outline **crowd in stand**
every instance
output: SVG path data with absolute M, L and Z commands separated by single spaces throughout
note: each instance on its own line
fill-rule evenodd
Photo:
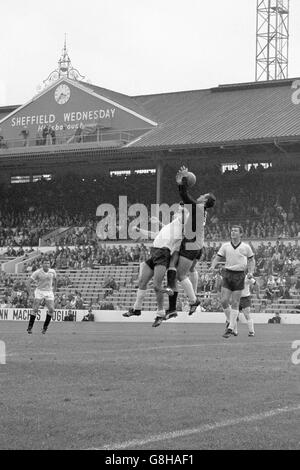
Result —
M 132 263 L 140 263 L 149 257 L 150 247 L 142 243 L 131 245 L 116 245 L 108 246 L 98 243 L 94 245 L 70 248 L 71 247 L 57 247 L 54 251 L 46 253 L 52 268 L 66 271 L 58 279 L 58 288 L 63 287 L 69 291 L 56 297 L 56 308 L 80 308 L 84 303 L 80 292 L 74 290 L 68 274 L 68 270 L 76 269 L 87 270 L 97 269 L 102 265 L 118 265 Z M 287 242 L 277 240 L 274 244 L 270 242 L 261 242 L 255 247 L 250 243 L 255 254 L 256 264 L 256 276 L 267 300 L 273 301 L 279 298 L 288 299 L 296 295 L 300 295 L 300 244 L 297 239 L 293 242 Z M 20 281 L 14 281 L 9 274 L 1 272 L 0 284 L 5 287 L 2 302 L 5 306 L 24 307 L 30 307 L 32 302 L 26 291 L 26 286 Z M 217 271 L 213 276 L 206 273 L 201 274 L 199 278 L 198 290 L 205 295 L 218 292 L 222 281 L 221 271 Z M 98 297 L 95 308 L 99 306 L 103 307 L 106 298 L 120 288 L 114 278 L 107 278 L 102 287 L 106 289 L 104 295 Z M 219 242 L 208 243 L 207 242 L 200 262 L 209 264 L 217 252 L 220 246 Z M 24 271 L 30 274 L 39 268 L 42 254 L 31 261 L 27 261 L 24 265 Z M 215 308 L 213 300 L 207 300 L 206 309 Z M 132 278 L 130 285 L 134 285 L 136 280 Z M 109 304 L 107 308 L 114 308 Z
M 14 280 L 11 275 L 3 271 L 0 271 L 0 285 L 4 287 L 2 297 L 0 300 L 0 307 L 2 308 L 6 307 L 23 308 L 31 307 L 33 304 L 33 300 L 29 298 L 25 281 L 18 280 Z
M 0 248 L 2 247 L 2 260 L 20 256 L 28 256 L 39 243 L 40 238 L 45 237 L 45 244 L 55 248 L 49 255 L 51 267 L 62 270 L 75 269 L 87 270 L 96 269 L 103 265 L 119 265 L 144 261 L 149 255 L 149 246 L 142 243 L 130 245 L 106 245 L 102 239 L 105 235 L 110 239 L 109 231 L 99 230 L 99 219 L 96 215 L 97 207 L 103 203 L 109 203 L 116 207 L 116 234 L 120 231 L 119 195 L 127 196 L 127 204 L 142 203 L 149 207 L 155 200 L 156 176 L 152 174 L 134 175 L 128 176 L 112 176 L 95 175 L 88 177 L 68 175 L 49 181 L 43 179 L 34 183 L 16 184 L 0 188 Z M 245 239 L 276 239 L 276 243 L 260 242 L 254 250 L 256 257 L 256 273 L 266 297 L 270 301 L 299 294 L 300 249 L 297 241 L 300 237 L 300 190 L 298 170 L 289 169 L 283 178 L 282 170 L 268 169 L 259 166 L 248 171 L 242 168 L 222 174 L 210 169 L 201 172 L 201 179 L 191 191 L 195 196 L 210 191 L 217 195 L 217 204 L 209 213 L 205 229 L 206 247 L 201 261 L 210 262 L 223 240 L 229 239 L 232 222 L 243 225 Z M 9 276 L 4 279 L 2 272 L 0 282 L 5 288 L 2 304 L 6 305 L 31 307 L 32 302 L 23 286 L 13 283 Z M 72 292 L 56 297 L 56 308 L 71 308 L 84 302 L 79 293 L 75 293 L 67 274 L 59 279 L 60 284 Z M 171 204 L 179 201 L 178 189 L 170 175 L 176 171 L 171 168 L 162 181 L 162 201 Z M 218 290 L 220 272 L 213 277 L 200 276 L 199 288 L 202 293 L 209 293 Z M 29 274 L 39 268 L 39 257 L 25 263 L 25 271 Z M 66 229 L 59 234 L 46 235 L 62 227 Z M 107 296 L 117 287 L 107 286 Z M 97 299 L 97 305 L 102 305 L 106 297 Z M 287 238 L 294 238 L 294 242 L 286 242 Z M 132 215 L 127 222 L 134 220 Z
M 48 181 L 43 179 L 34 183 L 14 184 L 0 188 L 0 246 L 37 246 L 40 238 L 62 226 L 69 230 L 59 236 L 59 243 L 65 245 L 77 245 L 90 244 L 101 235 L 111 237 L 109 233 L 100 234 L 97 229 L 100 218 L 96 216 L 97 207 L 103 203 L 108 203 L 116 208 L 116 216 L 117 234 L 119 227 L 119 196 L 127 196 L 128 207 L 135 203 L 143 203 L 148 209 L 155 201 L 156 176 L 152 174 L 140 175 L 135 174 L 130 176 L 111 176 L 95 175 L 91 177 L 68 175 Z M 300 237 L 300 189 L 298 172 L 290 170 L 283 179 L 283 170 L 277 172 L 273 168 L 263 169 L 260 165 L 257 169 L 232 171 L 222 174 L 213 170 L 201 171 L 201 178 L 191 190 L 194 195 L 210 191 L 217 195 L 217 204 L 209 214 L 206 229 L 206 239 L 213 241 L 229 239 L 231 222 L 239 223 L 243 226 L 246 238 L 291 238 Z M 175 180 L 167 174 L 162 181 L 162 201 L 171 205 L 180 200 Z M 55 245 L 58 239 L 57 235 L 46 237 L 46 244 Z M 129 216 L 128 222 L 134 218 Z
M 25 281 L 21 279 L 15 279 L 9 274 L 3 271 L 0 271 L 0 285 L 4 287 L 0 303 L 0 308 L 33 308 L 33 296 L 29 294 L 27 286 Z M 55 299 L 55 309 L 81 309 L 85 308 L 84 300 L 81 293 L 77 290 L 71 289 L 69 293 L 56 294 Z M 68 276 L 59 276 L 57 287 L 66 286 L 71 288 L 73 284 L 69 281 Z
M 86 219 L 82 216 L 69 216 L 64 211 L 58 210 L 54 213 L 50 213 L 39 211 L 32 206 L 28 210 L 24 210 L 19 212 L 15 212 L 10 209 L 0 209 L 0 247 L 6 246 L 31 247 L 39 245 L 39 239 L 46 234 L 61 227 L 68 227 L 84 225 Z
M 150 252 L 150 248 L 144 244 L 126 245 L 115 245 L 107 246 L 98 242 L 92 245 L 73 247 L 58 247 L 53 251 L 49 251 L 47 254 L 51 267 L 55 269 L 78 269 L 87 270 L 96 268 L 105 265 L 125 265 L 129 263 L 142 261 L 148 257 Z M 24 271 L 30 273 L 35 271 L 39 265 L 39 258 L 24 263 Z

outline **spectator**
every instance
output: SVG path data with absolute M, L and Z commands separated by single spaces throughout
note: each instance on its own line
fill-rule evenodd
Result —
M 94 316 L 92 308 L 91 307 L 88 311 L 88 313 L 83 317 L 82 321 L 94 321 Z
M 25 127 L 24 125 L 24 127 L 21 131 L 19 135 L 21 135 L 23 139 L 23 146 L 28 146 L 28 142 L 29 132 L 26 125 Z
M 67 315 L 64 316 L 64 321 L 73 321 L 75 320 L 75 316 L 71 309 L 70 309 L 67 314 Z

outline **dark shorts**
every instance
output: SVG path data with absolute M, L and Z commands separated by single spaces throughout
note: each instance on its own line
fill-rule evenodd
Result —
M 201 258 L 202 250 L 184 250 L 186 249 L 179 251 L 179 255 L 192 261 L 196 260 L 195 259 L 199 260 Z
M 186 240 L 184 239 L 181 244 L 179 252 L 179 256 L 181 256 L 188 259 L 192 261 L 196 260 L 194 259 L 200 260 L 202 252 L 202 249 L 192 250 L 190 250 L 186 249 Z
M 251 296 L 247 296 L 245 297 L 241 297 L 239 307 L 239 311 L 241 311 L 246 308 L 251 307 Z
M 223 287 L 224 287 L 232 291 L 236 291 L 243 290 L 244 288 L 245 272 L 243 271 L 232 271 L 225 269 L 223 273 Z
M 145 261 L 148 266 L 149 266 L 153 271 L 155 266 L 160 265 L 164 266 L 167 268 L 169 267 L 171 255 L 170 250 L 167 248 L 156 248 L 152 247 L 151 250 L 150 254 L 150 258 Z

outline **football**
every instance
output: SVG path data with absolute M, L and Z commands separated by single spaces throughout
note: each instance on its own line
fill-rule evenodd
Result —
M 194 186 L 196 182 L 196 177 L 194 173 L 190 172 L 189 171 L 187 177 L 188 185 L 189 187 Z

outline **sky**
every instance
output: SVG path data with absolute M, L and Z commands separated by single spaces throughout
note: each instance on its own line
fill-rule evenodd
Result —
M 255 81 L 256 11 L 256 0 L 75 0 L 52 0 L 46 3 L 39 0 L 1 0 L 0 53 L 0 106 L 24 104 L 34 96 L 51 71 L 55 70 L 63 49 L 65 32 L 67 36 L 67 48 L 73 66 L 89 81 L 99 86 L 133 96 L 138 95 L 208 88 L 222 84 Z M 290 0 L 289 77 L 300 77 L 300 0 Z

